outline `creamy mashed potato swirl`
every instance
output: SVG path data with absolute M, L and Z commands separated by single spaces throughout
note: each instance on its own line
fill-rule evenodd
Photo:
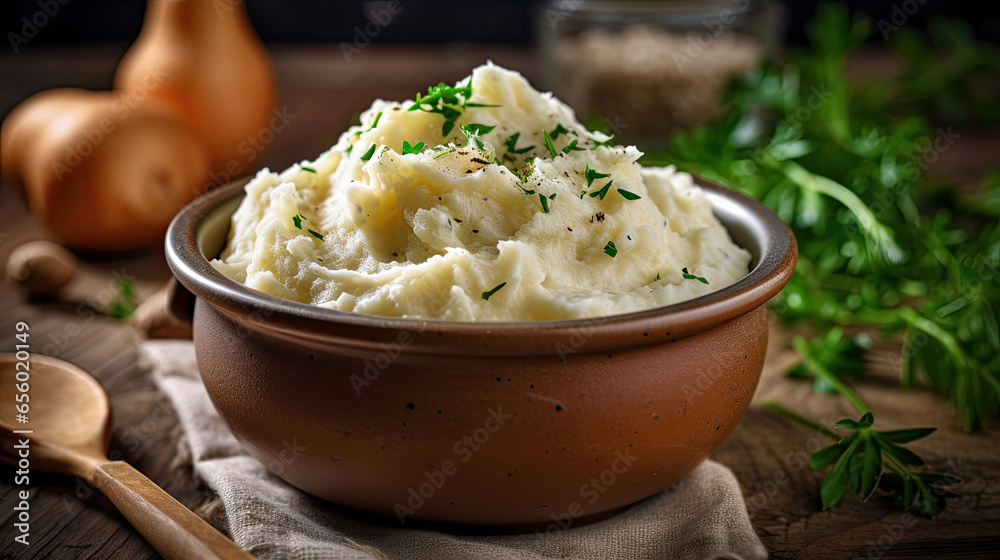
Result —
M 690 175 L 668 168 L 644 168 L 635 162 L 642 154 L 634 147 L 615 146 L 606 135 L 584 129 L 567 106 L 549 94 L 537 91 L 519 74 L 488 63 L 453 88 L 441 85 L 418 103 L 377 101 L 361 117 L 361 124 L 344 132 L 336 145 L 313 161 L 296 164 L 278 175 L 265 169 L 246 185 L 246 197 L 233 215 L 228 244 L 212 265 L 234 280 L 271 295 L 331 309 L 377 315 L 460 321 L 535 321 L 605 316 L 663 306 L 698 297 L 733 283 L 747 274 L 750 254 L 733 243 Z

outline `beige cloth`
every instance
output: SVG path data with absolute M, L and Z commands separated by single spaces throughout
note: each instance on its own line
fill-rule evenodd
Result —
M 434 530 L 403 529 L 359 520 L 357 514 L 304 493 L 280 480 L 244 451 L 216 413 L 199 378 L 192 343 L 185 341 L 151 341 L 143 343 L 143 355 L 161 389 L 166 392 L 176 409 L 190 445 L 195 473 L 221 500 L 224 512 L 222 524 L 236 543 L 261 559 L 435 559 L 510 559 L 707 559 L 722 558 L 746 560 L 767 558 L 767 553 L 753 531 L 738 483 L 729 469 L 708 460 L 667 490 L 607 520 L 546 535 L 532 533 L 506 536 L 458 536 Z

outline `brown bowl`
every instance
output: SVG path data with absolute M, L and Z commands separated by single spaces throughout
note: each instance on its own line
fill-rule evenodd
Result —
M 214 406 L 242 445 L 278 476 L 306 492 L 360 510 L 412 520 L 470 524 L 565 524 L 623 507 L 664 490 L 707 458 L 729 435 L 749 405 L 762 370 L 767 337 L 766 302 L 786 284 L 796 265 L 796 243 L 789 229 L 765 206 L 730 189 L 698 181 L 735 242 L 752 252 L 752 271 L 737 283 L 705 296 L 668 307 L 595 319 L 512 323 L 464 323 L 394 318 L 334 311 L 280 299 L 240 285 L 214 269 L 206 257 L 215 257 L 225 244 L 232 214 L 241 201 L 245 179 L 221 187 L 186 207 L 170 225 L 166 246 L 168 263 L 178 280 L 193 296 L 194 338 L 199 368 Z

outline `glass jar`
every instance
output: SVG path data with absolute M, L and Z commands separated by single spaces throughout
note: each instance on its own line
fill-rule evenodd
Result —
M 671 131 L 678 128 L 687 129 L 712 120 L 722 112 L 718 97 L 728 80 L 756 66 L 764 57 L 778 53 L 781 15 L 776 3 L 752 0 L 707 0 L 615 1 L 553 0 L 542 7 L 537 16 L 543 85 L 569 104 L 589 126 L 616 135 L 616 140 L 648 149 L 664 148 Z

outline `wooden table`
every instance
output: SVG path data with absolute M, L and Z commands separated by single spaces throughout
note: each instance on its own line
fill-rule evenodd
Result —
M 825 439 L 762 408 L 760 402 L 771 398 L 810 417 L 833 421 L 856 414 L 844 399 L 814 394 L 808 384 L 786 379 L 781 372 L 796 359 L 787 333 L 772 328 L 771 347 L 755 402 L 732 436 L 717 452 L 714 458 L 731 468 L 741 483 L 757 531 L 773 558 L 1000 558 L 1000 431 L 966 434 L 942 397 L 921 389 L 900 389 L 891 372 L 896 348 L 886 342 L 869 353 L 867 364 L 872 374 L 856 388 L 876 412 L 880 429 L 936 425 L 938 432 L 912 446 L 937 469 L 956 468 L 964 481 L 953 489 L 959 496 L 937 520 L 900 513 L 887 498 L 877 497 L 865 505 L 850 497 L 830 511 L 822 511 L 818 495 L 821 475 L 807 468 L 808 454 Z M 33 351 L 66 359 L 93 373 L 110 393 L 115 416 L 112 452 L 116 452 L 188 506 L 198 509 L 211 498 L 192 476 L 176 415 L 137 362 L 138 335 L 123 323 L 80 309 L 76 303 L 108 290 L 114 274 L 133 276 L 141 297 L 150 294 L 170 277 L 161 250 L 102 260 L 90 258 L 61 302 L 29 302 L 10 286 L 0 286 L 0 351 L 13 349 L 15 321 L 29 322 Z M 277 136 L 260 163 L 279 169 L 327 148 L 347 125 L 352 115 L 368 107 L 372 98 L 405 99 L 436 81 L 455 81 L 487 58 L 537 77 L 530 53 L 512 48 L 368 48 L 348 65 L 335 46 L 274 48 L 274 57 L 282 94 L 279 104 L 296 116 Z M 108 501 L 79 481 L 32 472 L 30 548 L 13 542 L 14 469 L 4 465 L 0 470 L 0 557 L 14 558 L 157 558 L 156 554 Z M 106 89 L 125 46 L 79 49 L 30 49 L 17 56 L 0 55 L 0 109 L 4 114 L 28 95 L 49 87 L 72 86 Z M 46 236 L 9 184 L 0 189 L 0 263 L 21 242 Z M 962 138 L 949 154 L 975 149 Z

